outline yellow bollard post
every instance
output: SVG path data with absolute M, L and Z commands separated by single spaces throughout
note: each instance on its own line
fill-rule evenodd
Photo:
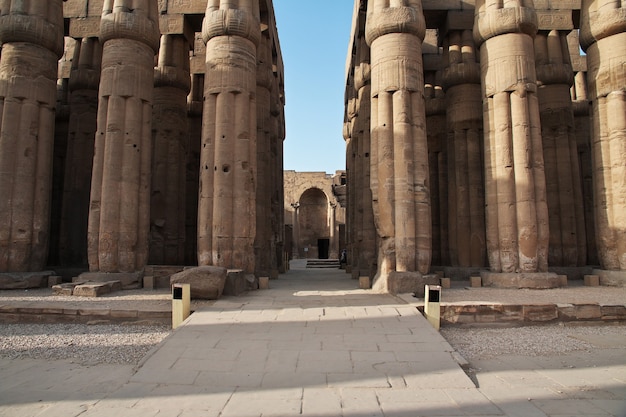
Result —
M 190 284 L 173 284 L 172 289 L 172 328 L 175 329 L 190 315 Z

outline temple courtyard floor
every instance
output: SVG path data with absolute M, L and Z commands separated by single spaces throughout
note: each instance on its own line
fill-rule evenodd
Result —
M 0 330 L 0 416 L 175 416 L 312 416 L 316 417 L 415 416 L 626 416 L 626 325 L 602 312 L 626 307 L 626 289 L 576 285 L 556 290 L 504 290 L 470 287 L 461 281 L 442 291 L 442 311 L 455 307 L 439 332 L 419 313 L 424 301 L 363 290 L 341 270 L 305 269 L 301 261 L 292 261 L 292 270 L 270 282 L 270 288 L 214 301 L 192 302 L 193 314 L 173 332 L 164 327 L 172 311 L 169 291 L 136 290 L 93 299 L 62 299 L 45 290 L 0 292 L 0 316 L 5 315 Z M 144 343 L 144 350 L 125 361 L 86 358 L 92 350 L 106 353 L 107 344 L 131 345 Z M 69 324 L 50 323 L 50 317 L 60 313 L 89 319 L 90 324 L 71 324 L 73 330 L 58 337 L 55 327 Z M 89 329 L 99 329 L 93 347 L 75 350 Z M 50 346 L 32 350 L 18 345 L 41 336 Z M 157 329 L 154 338 L 143 341 L 150 328 Z M 124 339 L 119 339 L 118 327 L 142 331 L 124 330 Z M 46 352 L 69 352 L 48 357 Z M 30 313 L 26 325 L 20 321 Z

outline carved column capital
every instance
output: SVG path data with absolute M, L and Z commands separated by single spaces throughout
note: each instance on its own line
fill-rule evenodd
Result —
M 209 2 L 202 27 L 202 35 L 205 45 L 210 39 L 221 36 L 238 36 L 250 40 L 255 46 L 259 45 L 261 34 L 259 16 L 252 11 L 245 8 L 236 9 L 232 8 L 224 8 L 227 6 L 221 5 L 218 7 L 213 5 Z M 259 10 L 257 5 L 256 10 Z
M 19 42 L 31 43 L 42 46 L 56 54 L 57 59 L 62 58 L 64 50 L 63 6 L 61 1 L 45 0 L 47 1 L 24 2 L 20 0 L 5 0 L 2 4 L 2 9 L 0 13 L 0 44 Z
M 426 26 L 421 0 L 408 0 L 408 5 L 404 5 L 396 7 L 385 7 L 385 3 L 390 3 L 379 0 L 371 0 L 368 4 L 365 32 L 366 41 L 369 46 L 377 39 L 385 35 L 395 33 L 405 33 L 414 35 L 423 41 L 425 36 Z
M 493 0 L 477 0 L 475 8 L 474 38 L 477 45 L 479 46 L 490 38 L 509 33 L 524 33 L 532 37 L 537 32 L 538 26 L 538 21 L 536 12 L 532 5 L 532 1 L 528 7 L 526 7 L 527 1 L 513 2 L 508 2 L 519 5 L 506 7 L 502 5 L 504 3 Z
M 140 42 L 148 46 L 156 53 L 159 47 L 160 37 L 159 23 L 157 13 L 157 4 L 156 0 L 151 0 L 141 4 L 145 7 L 135 7 L 133 0 L 121 0 L 122 5 L 119 5 L 120 1 L 116 0 L 114 6 L 112 0 L 108 0 L 104 2 L 100 25 L 100 40 L 103 45 L 107 41 L 113 39 L 121 38 L 133 40 Z

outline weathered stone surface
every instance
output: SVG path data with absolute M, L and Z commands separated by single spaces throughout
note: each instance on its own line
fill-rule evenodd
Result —
M 103 282 L 120 281 L 123 290 L 141 288 L 143 281 L 143 272 L 129 273 L 118 273 L 96 272 L 87 272 L 81 274 L 73 279 L 74 282 Z
M 60 295 L 66 296 L 70 296 L 73 295 L 74 288 L 78 285 L 81 285 L 85 283 L 81 281 L 81 282 L 66 283 L 55 285 L 52 288 L 55 294 Z
M 191 299 L 218 299 L 223 293 L 224 288 L 227 276 L 227 269 L 222 267 L 214 266 L 198 266 L 200 267 L 190 268 L 175 274 L 170 277 L 170 284 L 181 283 L 190 283 Z
M 513 288 L 524 288 L 541 289 L 558 288 L 564 286 L 563 279 L 558 275 L 554 273 L 496 273 L 485 271 L 481 272 L 482 285 L 486 287 Z
M 47 287 L 48 281 L 49 276 L 57 275 L 52 271 L 44 271 L 40 272 L 27 272 L 21 273 L 17 272 L 11 273 L 0 273 L 0 289 L 23 289 Z
M 416 297 L 420 298 L 424 297 L 425 292 L 424 285 L 439 285 L 439 279 L 436 274 L 431 274 L 423 275 L 417 272 L 404 272 L 392 271 L 387 278 L 387 292 L 395 294 L 413 293 Z M 380 287 L 375 284 L 373 289 L 380 290 Z
M 83 284 L 76 285 L 73 290 L 73 296 L 86 297 L 99 297 L 103 295 L 108 294 L 112 292 L 122 290 L 122 285 L 120 281 L 109 281 L 105 282 L 92 283 L 88 282 Z
M 622 287 L 626 286 L 626 270 L 615 271 L 605 270 L 593 270 L 594 275 L 599 275 L 600 285 L 609 286 L 613 286 Z

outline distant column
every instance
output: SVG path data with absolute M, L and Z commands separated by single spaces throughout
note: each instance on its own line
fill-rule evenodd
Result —
M 545 180 L 533 42 L 537 29 L 537 17 L 534 8 L 520 5 L 533 2 L 491 0 L 476 0 L 474 36 L 480 48 L 480 58 L 484 115 L 487 250 L 491 271 L 497 273 L 526 273 L 547 272 L 549 231 Z
M 30 272 L 41 271 L 45 266 L 48 253 L 50 204 L 57 81 L 57 64 L 64 50 L 63 0 L 31 1 L 3 0 L 0 5 L 0 43 L 2 47 L 0 62 L 0 272 Z
M 483 267 L 486 261 L 484 196 L 482 154 L 483 119 L 480 86 L 480 67 L 471 30 L 455 30 L 448 33 L 444 41 L 444 59 L 443 82 L 446 93 L 449 180 L 448 195 L 450 261 L 452 266 L 467 267 Z
M 67 145 L 67 153 L 63 194 L 60 246 L 60 258 L 63 265 L 83 266 L 88 264 L 87 251 L 87 235 L 91 180 L 94 151 L 94 140 L 97 129 L 98 97 L 102 56 L 102 48 L 98 38 L 92 37 L 82 39 L 76 43 L 69 82 L 70 98 L 69 135 Z
M 189 68 L 189 44 L 184 35 L 161 35 L 158 64 L 155 69 L 153 118 L 154 146 L 152 164 L 151 203 L 150 209 L 151 219 L 150 263 L 158 265 L 183 265 L 185 260 L 186 170 L 189 135 L 187 112 L 187 98 L 191 84 Z
M 371 50 L 371 183 L 374 205 L 374 217 L 379 238 L 378 249 L 378 271 L 374 281 L 374 288 L 388 291 L 392 272 L 428 273 L 431 259 L 431 227 L 428 160 L 428 154 L 425 127 L 424 87 L 421 43 L 425 35 L 425 24 L 421 0 L 410 0 L 406 2 L 393 1 L 389 3 L 380 1 L 369 1 L 365 31 L 367 42 Z
M 595 218 L 597 241 L 601 269 L 600 274 L 602 283 L 610 285 L 626 285 L 626 89 L 626 7 L 623 3 L 610 0 L 583 0 L 581 10 L 581 43 L 587 54 L 589 94 L 592 102 L 593 126 L 592 149 L 594 184 Z
M 152 142 L 152 109 L 154 74 L 154 57 L 159 47 L 158 7 L 157 0 L 108 0 L 104 2 L 100 30 L 100 40 L 103 46 L 102 67 L 99 95 L 98 120 L 92 177 L 88 240 L 89 267 L 91 272 L 124 273 L 141 272 L 147 263 L 150 216 L 150 186 Z
M 570 90 L 573 80 L 573 74 L 567 42 L 567 34 L 554 30 L 549 32 L 541 30 L 535 38 L 535 57 L 538 81 L 540 85 L 538 92 L 545 168 L 550 237 L 548 260 L 550 266 L 572 267 L 586 265 L 586 245 L 583 200 L 576 139 L 574 132 L 574 118 Z
M 260 14 L 258 0 L 244 0 L 237 2 L 217 1 L 213 0 L 208 2 L 203 25 L 203 39 L 206 44 L 206 70 L 199 202 L 198 243 L 198 261 L 200 265 L 211 265 L 241 269 L 249 273 L 255 273 L 254 241 L 256 230 L 257 112 L 256 97 L 257 48 L 260 40 Z

